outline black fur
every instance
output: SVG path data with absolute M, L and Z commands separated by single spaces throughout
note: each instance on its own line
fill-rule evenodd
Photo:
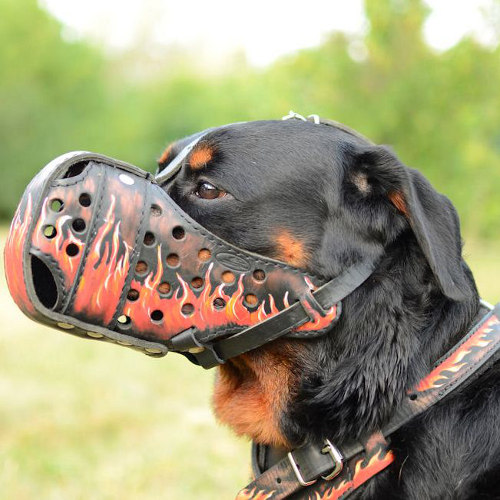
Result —
M 432 364 L 469 329 L 480 309 L 474 280 L 462 257 L 458 216 L 449 200 L 436 192 L 421 174 L 402 165 L 388 148 L 372 145 L 337 128 L 292 120 L 285 122 L 254 122 L 211 131 L 205 140 L 214 148 L 214 158 L 202 171 L 191 171 L 186 164 L 166 188 L 177 203 L 189 214 L 214 233 L 240 247 L 276 258 L 275 230 L 284 228 L 303 242 L 309 258 L 304 266 L 311 272 L 333 278 L 346 267 L 367 256 L 384 253 L 375 273 L 344 301 L 341 318 L 328 335 L 307 343 L 297 367 L 302 379 L 281 419 L 283 432 L 294 445 L 327 437 L 338 444 L 374 430 L 387 419 L 412 384 L 429 372 Z M 500 498 L 500 428 L 499 369 L 495 366 L 470 385 L 455 393 L 398 432 L 391 443 L 397 457 L 396 463 L 359 490 L 359 498 L 391 499 Z M 195 194 L 199 181 L 207 181 L 230 194 L 215 200 L 202 200 Z M 398 192 L 406 205 L 401 209 L 390 202 L 393 194 Z M 178 152 L 189 140 L 176 144 Z

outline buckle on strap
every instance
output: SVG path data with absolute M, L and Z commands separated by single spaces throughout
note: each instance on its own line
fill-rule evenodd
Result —
M 330 480 L 337 476 L 343 470 L 343 457 L 339 450 L 326 438 L 324 441 L 324 446 L 321 450 L 321 454 L 329 454 L 333 462 L 333 470 L 326 476 L 321 475 L 322 478 L 326 480 Z M 305 487 L 316 483 L 317 477 L 309 481 L 306 480 L 302 475 L 299 465 L 293 456 L 293 452 L 289 452 L 287 455 L 289 461 L 297 479 L 300 484 Z

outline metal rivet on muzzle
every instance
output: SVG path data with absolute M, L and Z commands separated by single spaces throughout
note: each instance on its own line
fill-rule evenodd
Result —
M 57 327 L 58 325 L 59 327 L 67 330 L 74 329 L 75 327 L 74 325 L 62 322 L 57 323 Z
M 99 338 L 103 338 L 104 336 L 103 334 L 95 332 L 87 331 L 87 335 L 90 337 L 98 339 Z

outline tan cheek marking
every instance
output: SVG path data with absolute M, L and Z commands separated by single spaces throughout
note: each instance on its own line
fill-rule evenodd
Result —
M 172 143 L 164 150 L 162 154 L 158 160 L 158 163 L 161 164 L 166 163 L 167 159 L 168 159 L 170 154 L 172 151 L 174 144 L 175 143 Z
M 210 162 L 213 157 L 213 149 L 206 145 L 201 145 L 192 152 L 190 156 L 189 163 L 192 170 L 197 170 L 205 166 L 209 162 Z
M 402 193 L 398 191 L 393 191 L 388 194 L 388 196 L 393 205 L 403 214 L 407 217 L 408 217 L 408 212 L 406 204 L 404 197 Z
M 298 267 L 304 266 L 308 261 L 308 256 L 301 241 L 291 235 L 291 233 L 285 230 L 281 230 L 276 238 L 276 249 L 278 258 L 291 265 Z

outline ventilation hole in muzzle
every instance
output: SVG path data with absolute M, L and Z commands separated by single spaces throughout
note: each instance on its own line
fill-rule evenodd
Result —
M 164 316 L 162 311 L 158 310 L 155 310 L 151 312 L 151 317 L 152 321 L 157 322 L 158 322 L 162 321 L 163 317 Z
M 75 232 L 81 233 L 81 232 L 85 231 L 86 227 L 86 224 L 84 220 L 80 218 L 76 218 L 78 219 L 74 219 L 72 223 L 72 226 Z
M 122 315 L 118 317 L 117 320 L 121 327 L 122 326 L 126 326 L 131 324 L 131 319 L 129 316 L 125 315 Z
M 136 274 L 140 276 L 141 276 L 145 275 L 148 271 L 148 267 L 147 263 L 143 261 L 138 261 L 140 262 L 137 262 L 135 269 Z
M 192 279 L 191 284 L 192 287 L 197 290 L 202 288 L 204 284 L 204 280 L 200 277 L 196 277 Z
M 229 284 L 234 283 L 235 279 L 235 274 L 230 271 L 226 271 L 222 273 L 221 277 L 223 281 L 225 284 Z
M 204 262 L 208 261 L 211 257 L 211 253 L 209 249 L 203 248 L 198 253 L 198 257 L 200 261 Z
M 145 233 L 144 240 L 143 240 L 145 245 L 148 246 L 153 246 L 155 243 L 155 235 L 151 232 L 149 231 Z
M 87 193 L 82 193 L 79 198 L 79 202 L 81 206 L 86 207 L 87 207 L 91 205 L 91 196 Z
M 127 294 L 127 299 L 130 301 L 136 301 L 139 297 L 139 291 L 135 289 L 130 289 Z
M 39 258 L 32 255 L 31 258 L 31 266 L 32 278 L 35 291 L 36 294 L 41 303 L 48 309 L 53 309 L 57 302 L 58 296 L 57 286 L 54 278 L 48 266 Z
M 43 228 L 43 233 L 46 238 L 51 239 L 55 237 L 57 233 L 57 231 L 55 227 L 51 225 L 48 225 Z
M 49 208 L 54 212 L 59 212 L 63 209 L 64 205 L 63 201 L 59 199 L 55 198 L 57 199 L 52 199 L 49 204 Z
M 71 243 L 67 245 L 66 250 L 66 254 L 71 257 L 72 257 L 76 256 L 79 252 L 80 249 L 79 248 L 76 244 L 72 243 Z
M 177 240 L 181 240 L 184 239 L 185 235 L 185 231 L 181 226 L 177 226 L 173 228 L 172 233 L 173 238 Z
M 182 306 L 181 311 L 184 316 L 191 316 L 194 312 L 194 308 L 193 304 L 187 303 Z
M 265 280 L 266 276 L 265 272 L 262 270 L 258 269 L 253 272 L 253 277 L 257 282 L 261 282 Z
M 70 166 L 65 174 L 63 178 L 68 178 L 75 177 L 79 175 L 84 171 L 88 164 L 88 163 L 81 162 Z
M 214 298 L 213 304 L 214 308 L 219 310 L 223 309 L 226 305 L 226 301 L 224 299 L 220 298 L 216 298 L 215 300 Z
M 162 282 L 158 287 L 158 292 L 162 295 L 167 295 L 170 293 L 171 289 L 171 285 L 167 282 Z
M 250 307 L 253 307 L 257 305 L 258 301 L 258 299 L 256 295 L 252 294 L 247 294 L 244 300 L 246 305 Z
M 180 260 L 178 255 L 173 253 L 168 255 L 166 261 L 169 267 L 177 267 L 179 264 Z
M 158 217 L 162 215 L 162 209 L 158 206 L 159 205 L 153 204 L 150 209 L 151 215 L 154 217 Z

